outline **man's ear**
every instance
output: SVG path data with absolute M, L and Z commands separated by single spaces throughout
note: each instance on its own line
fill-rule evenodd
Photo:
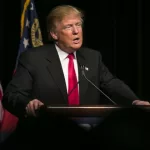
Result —
M 56 40 L 58 39 L 57 34 L 56 32 L 52 31 L 50 31 L 50 33 L 53 39 Z

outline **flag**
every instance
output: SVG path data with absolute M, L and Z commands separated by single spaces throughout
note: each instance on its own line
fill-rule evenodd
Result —
M 2 101 L 3 93 L 3 89 L 1 83 L 0 84 L 0 144 L 6 140 L 4 139 L 8 139 L 6 138 L 10 136 L 8 135 L 11 135 L 15 129 L 17 125 L 18 119 L 18 118 L 9 112 L 5 109 L 3 107 L 1 101 Z
M 3 94 L 3 90 L 0 82 L 0 125 L 1 127 L 3 116 L 4 110 L 3 109 L 1 101 L 2 99 Z
M 26 50 L 30 48 L 35 47 L 42 46 L 43 44 L 42 40 L 42 36 L 40 27 L 38 17 L 35 6 L 34 0 L 22 0 L 21 13 L 21 19 L 20 23 L 21 23 L 20 41 L 19 50 L 16 62 L 15 71 L 16 69 L 18 64 L 18 60 L 20 56 L 21 53 Z

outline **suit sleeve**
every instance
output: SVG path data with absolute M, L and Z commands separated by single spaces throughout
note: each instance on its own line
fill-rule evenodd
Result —
M 3 100 L 2 99 L 3 105 L 8 111 L 17 116 L 20 117 L 24 116 L 25 112 L 25 108 L 26 106 L 29 102 L 33 98 L 31 92 L 32 94 L 32 81 L 33 83 L 31 72 L 32 69 L 30 64 L 28 62 L 28 56 L 26 55 L 21 55 L 16 72 L 13 77 L 9 84 L 8 85 L 4 93 Z
M 127 84 L 126 84 L 122 81 L 116 77 L 112 75 L 108 69 L 104 64 L 102 61 L 102 58 L 100 54 L 99 61 L 100 78 L 100 82 L 101 88 L 107 92 L 117 104 L 124 105 L 131 105 L 134 100 L 139 99 L 136 95 Z

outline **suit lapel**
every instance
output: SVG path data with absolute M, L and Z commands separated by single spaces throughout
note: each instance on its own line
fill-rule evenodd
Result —
M 82 74 L 82 70 L 81 67 L 82 65 L 87 66 L 89 65 L 87 63 L 84 56 L 81 51 L 83 50 L 80 50 L 82 49 L 78 50 L 76 54 L 77 54 L 78 69 L 79 75 L 79 82 L 80 80 L 79 85 L 80 100 L 80 102 L 81 106 L 82 104 L 86 104 L 86 102 L 84 101 L 86 101 L 85 97 L 88 86 L 88 82 L 87 81 Z
M 48 66 L 47 67 L 49 72 L 53 78 L 55 82 L 60 90 L 63 96 L 66 103 L 67 103 L 67 90 L 64 76 L 63 71 L 62 69 L 60 60 L 57 52 L 54 46 L 52 47 L 48 50 L 48 54 L 46 58 L 49 62 Z

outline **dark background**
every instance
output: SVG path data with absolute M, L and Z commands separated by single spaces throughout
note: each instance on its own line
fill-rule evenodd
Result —
M 42 32 L 43 39 L 44 43 L 48 43 L 46 28 L 46 17 L 51 9 L 55 6 L 59 4 L 71 4 L 80 8 L 85 11 L 84 38 L 84 45 L 97 50 L 101 52 L 103 56 L 103 60 L 110 70 L 115 75 L 121 79 L 130 86 L 133 91 L 142 99 L 150 100 L 149 90 L 150 78 L 149 66 L 150 62 L 149 56 L 150 42 L 150 36 L 149 38 L 150 28 L 149 17 L 150 11 L 148 1 L 138 0 L 122 0 L 88 1 L 66 0 L 36 0 L 35 3 L 37 11 Z M 11 80 L 14 68 L 19 47 L 20 33 L 20 24 L 21 6 L 21 2 L 8 1 L 2 0 L 1 3 L 1 13 L 0 40 L 0 65 L 1 69 L 0 78 L 3 88 L 5 89 L 9 81 Z

